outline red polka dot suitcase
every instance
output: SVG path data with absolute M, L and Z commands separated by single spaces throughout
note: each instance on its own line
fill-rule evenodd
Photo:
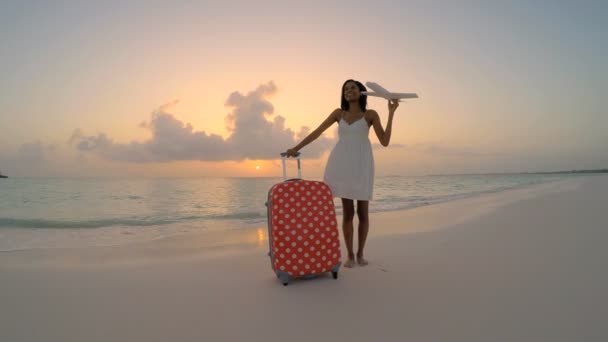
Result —
M 310 277 L 330 271 L 336 280 L 341 263 L 340 242 L 332 192 L 328 185 L 320 181 L 305 180 L 301 178 L 300 163 L 300 153 L 296 157 L 298 164 L 298 178 L 286 180 L 285 159 L 285 153 L 281 153 L 283 168 L 283 182 L 273 185 L 268 193 L 268 199 L 266 203 L 268 216 L 269 241 L 271 266 L 277 277 L 286 287 L 291 279 L 303 277 Z

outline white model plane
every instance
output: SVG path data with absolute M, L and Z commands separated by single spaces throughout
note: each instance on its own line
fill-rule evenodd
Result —
M 396 99 L 401 100 L 398 102 L 404 102 L 400 99 L 417 98 L 419 96 L 415 93 L 394 93 L 390 92 L 378 84 L 374 82 L 366 82 L 366 86 L 373 90 L 374 92 L 365 91 L 360 93 L 363 95 L 381 97 L 388 100 Z

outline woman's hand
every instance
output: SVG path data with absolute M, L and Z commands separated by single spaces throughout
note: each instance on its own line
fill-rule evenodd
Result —
M 294 148 L 291 148 L 286 151 L 286 156 L 289 157 L 295 157 L 297 152 L 298 151 Z
M 399 104 L 399 99 L 391 99 L 393 100 L 388 100 L 388 107 L 389 113 L 394 113 L 397 108 L 398 108 Z

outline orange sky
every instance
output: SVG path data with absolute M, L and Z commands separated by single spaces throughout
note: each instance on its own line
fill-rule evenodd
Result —
M 146 143 L 154 135 L 139 124 L 150 121 L 151 113 L 172 100 L 179 101 L 165 111 L 195 131 L 230 137 L 224 117 L 235 109 L 224 105 L 233 91 L 245 95 L 272 80 L 277 90 L 264 98 L 275 108 L 265 119 L 283 116 L 286 127 L 298 132 L 303 125 L 314 129 L 339 103 L 340 87 L 346 78 L 378 82 L 392 90 L 419 93 L 420 99 L 402 103 L 395 116 L 391 148 L 374 148 L 378 175 L 521 171 L 605 167 L 608 162 L 604 129 L 608 124 L 599 93 L 608 73 L 600 57 L 607 48 L 579 40 L 601 38 L 599 25 L 607 25 L 589 9 L 583 14 L 563 5 L 547 9 L 541 5 L 508 4 L 460 5 L 365 3 L 333 3 L 261 6 L 241 2 L 238 6 L 211 4 L 153 5 L 131 4 L 78 4 L 71 6 L 8 4 L 2 10 L 3 61 L 0 99 L 4 108 L 0 130 L 0 171 L 25 176 L 280 176 L 277 160 L 212 161 L 179 160 L 145 163 L 114 159 L 96 151 L 81 151 L 67 141 L 77 128 L 86 136 L 106 135 L 120 149 L 132 142 Z M 311 177 L 321 177 L 328 149 L 318 158 L 304 160 L 304 171 Z M 386 125 L 386 101 L 370 98 L 369 107 L 377 110 Z M 275 146 L 277 154 L 290 146 Z M 325 135 L 334 137 L 334 126 Z M 378 143 L 372 131 L 371 143 Z

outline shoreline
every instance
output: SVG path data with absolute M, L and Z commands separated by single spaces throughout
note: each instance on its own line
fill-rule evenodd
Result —
M 259 218 L 239 218 L 215 219 L 215 218 L 178 221 L 165 224 L 158 224 L 130 225 L 118 218 L 114 219 L 109 218 L 104 221 L 116 221 L 116 224 L 96 227 L 78 227 L 78 222 L 71 222 L 49 221 L 54 227 L 26 227 L 6 225 L 5 221 L 0 229 L 0 252 L 5 252 L 35 249 L 66 248 L 109 246 L 118 246 L 143 241 L 150 241 L 162 238 L 184 234 L 212 232 L 217 227 L 223 227 L 228 230 L 236 227 L 244 229 L 253 229 L 266 224 L 265 211 L 262 197 L 257 212 Z M 564 180 L 577 179 L 582 177 L 577 175 L 564 178 L 543 180 L 539 183 L 512 184 L 505 188 L 481 189 L 471 192 L 434 197 L 429 195 L 425 196 L 415 196 L 395 201 L 390 201 L 379 199 L 370 202 L 370 216 L 374 217 L 388 212 L 403 211 L 471 198 L 538 186 Z M 39 224 L 43 224 L 44 220 L 35 219 L 20 223 L 29 225 L 40 220 Z M 85 220 L 83 224 L 98 224 L 105 219 L 98 219 L 90 222 Z M 337 213 L 341 214 L 339 199 L 337 199 Z
M 174 227 L 166 227 L 167 232 L 163 234 L 162 230 L 140 232 L 151 236 L 146 237 L 125 235 L 124 231 L 116 230 L 109 237 L 110 243 L 81 245 L 79 236 L 89 234 L 98 238 L 98 232 L 90 229 L 74 230 L 75 244 L 68 246 L 36 247 L 4 250 L 0 250 L 0 265 L 8 260 L 19 260 L 22 254 L 30 259 L 27 268 L 38 265 L 55 266 L 67 265 L 66 261 L 76 254 L 80 265 L 125 264 L 151 263 L 172 258 L 183 259 L 201 259 L 221 257 L 247 253 L 265 253 L 268 248 L 267 223 L 249 223 L 238 220 L 224 220 L 213 222 L 208 222 L 206 227 L 190 227 L 190 231 L 176 232 Z M 504 205 L 548 193 L 572 190 L 579 186 L 588 177 L 577 177 L 546 182 L 473 195 L 432 204 L 403 209 L 370 213 L 370 232 L 369 239 L 398 234 L 408 234 L 438 230 L 488 214 Z M 338 213 L 337 218 L 340 228 L 342 215 Z M 358 222 L 356 214 L 354 220 L 355 229 Z M 393 221 L 403 221 L 398 225 L 392 224 Z M 342 249 L 345 250 L 343 238 L 341 235 Z

